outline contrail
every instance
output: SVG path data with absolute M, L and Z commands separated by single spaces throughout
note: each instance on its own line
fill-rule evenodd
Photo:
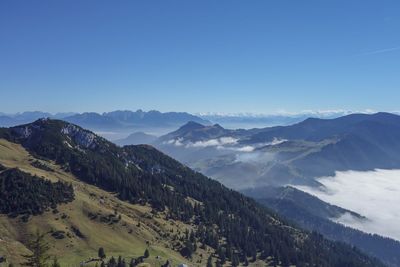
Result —
M 400 50 L 400 46 L 396 46 L 398 47 L 394 47 L 382 49 L 372 51 L 363 53 L 360 55 L 371 55 L 384 53 Z

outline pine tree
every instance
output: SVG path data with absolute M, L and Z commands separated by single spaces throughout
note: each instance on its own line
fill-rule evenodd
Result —
M 238 255 L 236 254 L 235 253 L 232 257 L 232 266 L 234 266 L 234 267 L 238 266 L 240 262 L 239 261 Z
M 113 256 L 112 256 L 109 261 L 107 266 L 110 267 L 116 267 L 117 266 L 117 262 Z
M 104 260 L 106 257 L 106 255 L 103 247 L 100 247 L 98 251 L 98 257 L 102 260 Z
M 147 248 L 144 253 L 144 257 L 147 258 L 150 256 L 149 250 Z
M 51 267 L 61 267 L 56 256 L 55 258 L 54 256 L 53 261 L 51 265 Z
M 44 238 L 44 234 L 42 234 L 38 231 L 37 231 L 34 237 L 30 242 L 29 240 L 28 246 L 32 252 L 32 255 L 22 255 L 26 260 L 26 262 L 22 263 L 23 266 L 42 267 L 48 267 L 47 262 L 50 258 L 50 257 L 47 253 L 49 249 L 49 246 L 47 242 L 45 242 Z
M 212 256 L 209 256 L 208 260 L 207 261 L 207 267 L 213 267 L 212 260 Z
M 119 256 L 118 259 L 117 267 L 126 267 L 125 260 L 121 258 L 123 257 Z

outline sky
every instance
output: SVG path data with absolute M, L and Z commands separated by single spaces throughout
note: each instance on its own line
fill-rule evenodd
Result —
M 372 110 L 383 111 L 400 110 L 400 0 L 316 0 L 312 1 L 264 0 L 241 1 L 233 0 L 170 0 L 112 1 L 94 0 L 76 1 L 54 0 L 33 1 L 5 0 L 0 2 L 0 112 L 14 112 L 30 110 L 53 112 L 109 111 L 118 109 L 174 111 L 235 113 L 242 112 L 258 113 L 299 112 L 305 110 Z

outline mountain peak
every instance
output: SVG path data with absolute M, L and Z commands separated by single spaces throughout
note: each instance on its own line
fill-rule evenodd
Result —
M 192 130 L 201 129 L 205 127 L 205 126 L 199 123 L 192 121 L 190 121 L 188 122 L 182 126 L 180 127 L 178 131 L 181 130 L 189 131 Z
M 72 148 L 77 146 L 82 149 L 94 149 L 101 142 L 102 138 L 90 131 L 82 128 L 74 124 L 60 120 L 56 120 L 48 118 L 41 118 L 31 123 L 10 128 L 13 133 L 15 133 L 16 137 L 25 143 L 33 145 L 43 139 L 51 139 L 58 140 L 58 142 L 63 143 Z

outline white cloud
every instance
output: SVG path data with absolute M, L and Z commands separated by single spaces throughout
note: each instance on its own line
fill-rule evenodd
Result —
M 238 139 L 230 137 L 223 137 L 216 139 L 212 139 L 204 141 L 197 141 L 193 143 L 191 142 L 187 143 L 186 147 L 203 147 L 218 146 L 233 145 L 237 143 L 238 141 Z
M 400 170 L 374 170 L 376 171 L 361 172 L 355 171 L 337 172 L 334 177 L 322 177 L 317 180 L 325 186 L 322 188 L 318 188 L 303 186 L 294 186 L 297 188 L 316 196 L 326 202 L 354 211 L 368 218 L 366 221 L 359 221 L 347 213 L 339 218 L 334 218 L 334 220 L 351 227 L 370 233 L 374 233 L 400 240 Z
M 163 144 L 165 144 L 177 146 L 183 146 L 184 144 L 182 142 L 183 139 L 181 138 L 177 138 L 179 139 L 173 139 L 166 141 L 163 142 Z
M 287 139 L 273 138 L 274 139 L 270 142 L 265 144 L 265 145 L 269 145 L 272 146 L 280 144 L 285 142 L 288 141 Z

